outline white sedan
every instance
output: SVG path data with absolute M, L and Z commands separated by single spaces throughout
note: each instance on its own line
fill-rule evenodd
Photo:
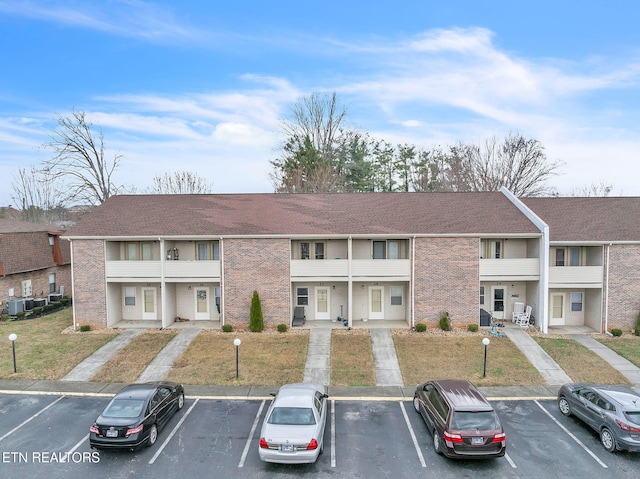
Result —
M 279 390 L 267 412 L 261 431 L 259 445 L 259 459 L 265 462 L 291 464 L 314 463 L 323 450 L 324 440 L 324 433 L 327 414 L 326 400 L 328 396 L 324 386 L 308 383 L 295 383 L 282 386 Z

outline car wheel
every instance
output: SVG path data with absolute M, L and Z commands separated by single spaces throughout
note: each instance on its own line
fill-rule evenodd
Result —
M 441 440 L 438 434 L 437 430 L 434 430 L 433 437 L 434 449 L 437 454 L 441 455 L 442 453 L 442 445 Z
M 607 428 L 603 428 L 600 434 L 600 438 L 601 442 L 605 449 L 609 452 L 614 452 L 616 449 L 615 439 L 611 431 Z
M 568 401 L 565 397 L 561 397 L 558 401 L 558 406 L 561 413 L 566 416 L 571 416 L 572 414 L 570 406 Z
M 181 393 L 178 398 L 178 410 L 182 409 L 184 405 L 184 393 Z
M 416 412 L 418 412 L 420 411 L 419 406 L 420 405 L 419 400 L 417 396 L 416 395 L 413 399 L 413 405 Z
M 150 429 L 148 438 L 147 442 L 147 446 L 149 447 L 153 445 L 156 441 L 158 436 L 158 432 L 156 424 L 153 424 Z

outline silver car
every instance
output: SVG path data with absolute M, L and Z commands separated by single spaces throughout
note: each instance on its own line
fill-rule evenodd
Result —
M 623 386 L 570 383 L 562 386 L 558 394 L 558 406 L 562 414 L 566 416 L 574 415 L 583 421 L 597 432 L 600 436 L 600 440 L 605 449 L 611 453 L 617 450 L 640 451 L 640 394 L 629 388 Z
M 258 453 L 260 460 L 267 462 L 291 464 L 314 463 L 323 450 L 324 440 L 324 435 L 327 413 L 326 398 L 328 397 L 324 386 L 308 383 L 295 383 L 282 386 L 279 390 L 267 412 L 261 430 Z

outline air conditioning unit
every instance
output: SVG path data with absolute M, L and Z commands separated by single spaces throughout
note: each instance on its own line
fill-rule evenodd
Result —
M 25 311 L 29 311 L 33 309 L 34 307 L 34 299 L 30 298 L 26 298 L 28 299 L 24 299 L 24 309 Z
M 48 295 L 48 301 L 50 302 L 54 302 L 59 301 L 62 299 L 62 295 L 61 294 L 53 293 Z
M 24 300 L 11 300 L 7 302 L 8 312 L 9 316 L 14 316 L 24 311 Z

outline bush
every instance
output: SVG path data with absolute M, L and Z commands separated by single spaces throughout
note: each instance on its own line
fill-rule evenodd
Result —
M 479 330 L 479 326 L 476 324 L 469 324 L 468 327 L 468 331 L 473 332 L 477 332 Z
M 222 327 L 222 331 L 225 332 L 232 332 L 233 330 L 233 326 L 230 324 L 224 324 Z
M 264 323 L 260 300 L 259 296 L 257 291 L 254 291 L 251 303 L 250 314 L 250 322 L 249 327 L 250 331 L 255 332 L 262 332 L 264 329 Z
M 21 311 L 16 314 L 16 318 L 19 319 L 24 319 L 26 315 L 26 313 L 25 311 Z
M 621 329 L 615 328 L 611 330 L 611 334 L 615 337 L 618 337 L 622 335 L 623 333 Z
M 287 331 L 288 327 L 286 324 L 282 323 L 280 324 L 278 324 L 277 327 L 278 332 L 279 332 L 283 333 Z
M 80 331 L 82 332 L 86 332 L 91 330 L 91 326 L 87 324 L 88 325 L 81 325 L 80 327 Z
M 637 317 L 637 321 L 635 329 L 635 334 L 636 336 L 640 336 L 640 312 Z
M 451 321 L 448 312 L 444 312 L 442 317 L 441 318 L 439 323 L 440 327 L 443 331 L 449 331 L 452 329 L 451 325 Z
M 32 313 L 32 315 L 37 316 L 41 315 L 43 311 L 44 308 L 40 306 L 38 307 L 33 308 Z
M 416 333 L 417 332 L 425 332 L 427 328 L 426 324 L 422 323 L 417 323 L 415 326 Z

